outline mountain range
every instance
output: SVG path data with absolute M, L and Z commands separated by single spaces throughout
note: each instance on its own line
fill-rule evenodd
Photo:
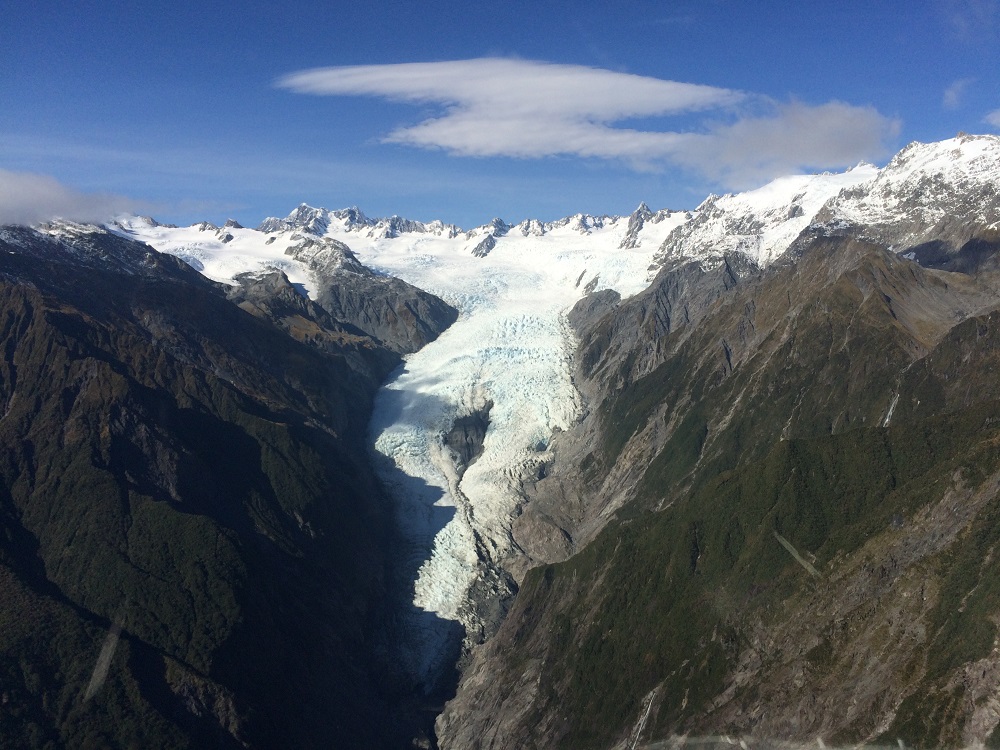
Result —
M 301 206 L 252 230 L 233 222 L 176 227 L 129 215 L 103 227 L 66 223 L 0 229 L 3 312 L 0 586 L 3 590 L 1 732 L 4 746 L 325 747 L 624 748 L 776 743 L 876 743 L 934 747 L 991 743 L 1000 720 L 997 571 L 1000 395 L 994 374 L 1000 354 L 1000 138 L 962 135 L 945 142 L 909 145 L 881 169 L 864 163 L 844 173 L 785 177 L 748 193 L 709 197 L 693 211 L 637 209 L 630 217 L 576 215 L 556 222 L 494 220 L 475 229 Z

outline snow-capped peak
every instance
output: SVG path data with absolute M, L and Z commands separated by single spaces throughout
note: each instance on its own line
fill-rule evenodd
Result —
M 501 237 L 507 234 L 512 227 L 499 217 L 495 217 L 491 221 L 472 230 L 466 233 L 466 238 L 470 239 L 483 236 L 484 234 L 496 237 Z
M 528 219 L 519 223 L 515 228 L 524 236 L 544 236 L 547 232 L 547 227 L 544 223 L 536 219 Z
M 259 232 L 272 233 L 292 231 L 303 231 L 318 236 L 342 232 L 363 233 L 372 238 L 394 238 L 406 233 L 425 233 L 437 236 L 455 237 L 462 231 L 454 225 L 437 220 L 427 223 L 407 219 L 394 215 L 387 218 L 371 219 L 356 207 L 352 207 L 333 211 L 323 208 L 315 208 L 303 203 L 284 219 L 272 217 L 265 219 L 257 228 Z
M 817 223 L 863 226 L 865 236 L 894 245 L 899 250 L 933 239 L 943 240 L 955 246 L 969 239 L 968 232 L 1000 227 L 1000 190 L 997 185 L 997 176 L 1000 172 L 1000 137 L 989 135 L 960 135 L 954 138 L 930 144 L 913 142 L 900 151 L 873 179 L 835 197 L 816 218 Z
M 859 165 L 846 172 L 837 174 L 829 173 L 781 177 L 755 190 L 738 194 L 710 195 L 698 207 L 692 220 L 681 224 L 669 234 L 656 256 L 656 266 L 686 260 L 707 261 L 735 251 L 743 252 L 761 266 L 767 265 L 785 251 L 796 237 L 807 227 L 824 204 L 843 190 L 871 180 L 879 171 L 871 165 Z
M 326 233 L 330 222 L 329 216 L 330 212 L 323 208 L 314 208 L 302 203 L 284 219 L 270 217 L 264 220 L 258 227 L 258 231 L 267 233 L 298 230 L 305 231 L 320 236 Z
M 630 216 L 625 234 L 619 246 L 622 249 L 635 249 L 641 244 L 640 235 L 648 224 L 658 224 L 676 213 L 667 209 L 663 209 L 654 213 L 643 200 Z M 690 214 L 685 217 L 690 219 Z

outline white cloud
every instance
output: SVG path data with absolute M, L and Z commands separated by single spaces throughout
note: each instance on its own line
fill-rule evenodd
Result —
M 494 116 L 517 119 L 537 116 L 607 122 L 634 116 L 669 114 L 711 108 L 735 103 L 746 96 L 739 92 L 709 86 L 681 83 L 587 67 L 511 59 L 484 58 L 462 61 L 320 68 L 291 74 L 280 79 L 277 85 L 300 93 L 378 95 L 403 101 L 443 103 L 450 108 L 473 112 L 492 111 Z
M 382 139 L 387 142 L 441 150 L 460 156 L 535 158 L 562 155 L 621 160 L 639 170 L 681 165 L 723 181 L 741 181 L 751 175 L 768 177 L 802 168 L 845 166 L 883 154 L 882 142 L 897 126 L 874 110 L 835 102 L 813 107 L 802 104 L 778 105 L 765 97 L 730 89 L 657 79 L 588 67 L 509 59 L 486 58 L 462 61 L 320 68 L 290 74 L 277 81 L 279 87 L 305 94 L 375 96 L 400 101 L 441 106 L 441 114 L 414 125 L 396 128 Z M 700 122 L 694 129 L 657 131 L 613 127 L 613 123 L 640 117 L 696 115 L 710 112 L 725 123 Z M 754 109 L 758 115 L 739 118 L 738 109 Z
M 945 89 L 942 100 L 942 105 L 945 109 L 954 110 L 960 107 L 963 98 L 966 91 L 973 81 L 971 78 L 963 78 L 955 81 Z
M 993 127 L 1000 128 L 1000 108 L 987 114 L 985 118 L 984 117 L 985 122 L 993 126 Z
M 138 210 L 142 207 L 138 202 L 115 195 L 82 192 L 66 186 L 49 176 L 30 173 L 14 172 L 0 169 L 0 224 L 33 224 L 57 218 L 86 222 L 102 222 L 119 213 Z

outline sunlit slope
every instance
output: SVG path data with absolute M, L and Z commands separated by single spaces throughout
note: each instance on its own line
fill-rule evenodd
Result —
M 1000 358 L 1000 302 L 994 278 L 928 270 L 863 237 L 818 229 L 797 241 L 795 261 L 741 274 L 693 319 L 641 334 L 623 348 L 608 333 L 620 319 L 637 319 L 677 281 L 671 273 L 583 334 L 582 376 L 595 378 L 594 429 L 586 446 L 565 445 L 575 464 L 559 466 L 536 486 L 543 503 L 549 481 L 562 498 L 569 484 L 598 507 L 617 484 L 632 482 L 631 490 L 591 543 L 564 562 L 530 571 L 504 627 L 476 658 L 438 726 L 444 747 L 531 747 L 604 748 L 649 743 L 681 735 L 728 735 L 753 741 L 897 742 L 927 747 L 964 746 L 987 740 L 1000 719 L 989 703 L 997 661 L 994 643 L 1000 606 L 994 555 L 1000 463 L 996 449 L 1000 395 L 994 375 Z M 654 356 L 653 367 L 638 366 L 637 356 Z

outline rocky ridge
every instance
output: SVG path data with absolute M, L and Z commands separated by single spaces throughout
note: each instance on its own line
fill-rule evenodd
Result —
M 290 239 L 296 243 L 285 249 L 285 254 L 300 261 L 311 270 L 316 280 L 315 302 L 334 318 L 363 331 L 394 352 L 404 354 L 416 351 L 435 338 L 457 319 L 457 310 L 440 299 L 396 277 L 376 274 L 361 263 L 346 245 L 328 237 L 317 238 L 293 234 Z

